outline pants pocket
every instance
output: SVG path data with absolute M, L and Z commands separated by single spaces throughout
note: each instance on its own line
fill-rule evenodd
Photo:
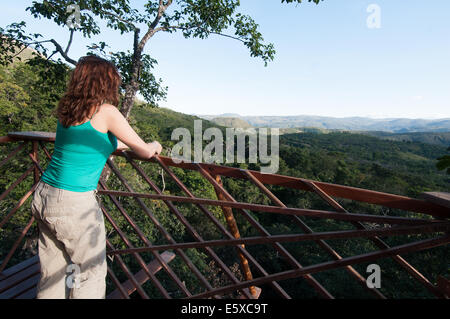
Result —
M 75 229 L 74 230 L 75 226 L 73 220 L 70 216 L 45 216 L 43 220 L 47 225 L 58 240 L 64 243 L 71 241 L 76 240 L 78 235 Z

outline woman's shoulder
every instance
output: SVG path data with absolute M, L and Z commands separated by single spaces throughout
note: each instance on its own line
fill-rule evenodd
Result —
M 100 107 L 100 110 L 108 112 L 115 111 L 117 111 L 117 107 L 111 104 L 107 103 L 103 103 Z
M 101 117 L 107 121 L 117 116 L 117 113 L 120 113 L 116 106 L 113 105 L 108 103 L 103 103 L 99 108 L 98 113 L 100 114 L 100 118 Z
M 100 106 L 99 114 L 100 113 L 98 118 L 99 118 L 98 122 L 100 122 L 98 126 L 103 130 L 109 131 L 109 130 L 122 120 L 123 116 L 116 106 L 113 105 L 108 103 L 105 103 Z
M 109 115 L 116 115 L 120 112 L 117 107 L 113 105 L 108 103 L 105 103 L 101 105 L 100 110 L 106 114 Z
M 116 107 L 108 103 L 105 103 L 100 105 L 97 110 L 96 114 L 93 115 L 91 119 L 91 125 L 98 131 L 106 133 L 112 125 L 115 115 L 113 115 L 117 112 L 119 112 Z

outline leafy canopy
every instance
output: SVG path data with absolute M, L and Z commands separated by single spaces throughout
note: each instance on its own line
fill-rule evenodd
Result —
M 251 56 L 261 58 L 265 65 L 274 59 L 275 51 L 273 44 L 265 42 L 257 23 L 248 15 L 238 12 L 240 0 L 167 0 L 147 1 L 142 8 L 134 8 L 129 0 L 81 0 L 76 2 L 80 9 L 79 22 L 74 29 L 66 24 L 72 16 L 72 11 L 66 9 L 72 4 L 73 0 L 45 0 L 32 2 L 31 6 L 26 9 L 35 19 L 47 19 L 52 21 L 57 25 L 67 29 L 69 38 L 68 43 L 64 46 L 53 39 L 45 39 L 41 33 L 28 33 L 26 23 L 23 21 L 11 24 L 0 30 L 1 35 L 0 40 L 0 64 L 4 65 L 12 62 L 12 56 L 24 47 L 32 46 L 38 53 L 46 58 L 51 59 L 55 54 L 59 54 L 64 61 L 75 65 L 78 60 L 70 57 L 70 50 L 75 32 L 81 33 L 83 37 L 88 38 L 101 34 L 103 26 L 117 31 L 121 34 L 134 33 L 134 42 L 129 44 L 128 48 L 118 52 L 105 52 L 109 45 L 103 42 L 95 43 L 87 47 L 87 54 L 104 54 L 117 63 L 123 76 L 124 90 L 133 78 L 141 84 L 139 90 L 148 102 L 153 103 L 166 97 L 166 88 L 161 85 L 161 80 L 154 77 L 151 72 L 157 62 L 143 51 L 146 44 L 157 32 L 181 32 L 185 38 L 196 38 L 205 39 L 213 35 L 217 35 L 237 40 L 247 47 Z M 135 79 L 137 66 L 139 78 Z

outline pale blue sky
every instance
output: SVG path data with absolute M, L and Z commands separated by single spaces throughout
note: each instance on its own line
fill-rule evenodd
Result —
M 158 34 L 147 44 L 146 51 L 159 61 L 155 74 L 169 87 L 167 102 L 160 102 L 162 106 L 184 113 L 203 114 L 238 113 L 242 115 L 318 115 L 340 117 L 350 116 L 428 118 L 450 118 L 450 0 L 421 1 L 417 0 L 326 0 L 319 5 L 310 4 L 294 5 L 281 4 L 279 0 L 241 0 L 242 11 L 252 16 L 257 22 L 266 41 L 274 43 L 277 53 L 274 61 L 266 67 L 260 59 L 250 57 L 248 50 L 240 42 L 215 35 L 208 40 L 184 39 L 180 34 Z M 16 0 L 2 3 L 0 14 L 1 26 L 20 20 L 27 21 L 32 30 L 65 43 L 68 38 L 67 30 L 55 27 L 52 23 L 33 19 L 25 9 L 32 1 Z M 109 43 L 114 50 L 122 50 L 130 47 L 132 40 L 130 35 L 122 36 L 114 31 L 108 31 L 93 39 L 85 40 L 78 33 L 70 53 L 72 58 L 77 59 L 84 54 L 86 44 L 103 40 Z M 381 8 L 381 29 L 368 29 L 366 22 L 368 15 L 366 8 L 374 2 Z M 134 3 L 144 3 L 138 0 Z

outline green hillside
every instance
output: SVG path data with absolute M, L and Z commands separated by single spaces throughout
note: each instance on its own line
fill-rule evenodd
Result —
M 280 137 L 286 154 L 280 156 L 291 168 L 296 168 L 309 178 L 313 178 L 335 183 L 412 196 L 417 196 L 420 192 L 433 190 L 448 191 L 450 183 L 450 177 L 443 172 L 436 171 L 436 159 L 446 153 L 446 147 L 422 143 L 392 141 L 364 135 L 348 133 L 336 133 L 320 134 L 312 133 L 286 134 Z
M 204 120 L 197 117 L 181 113 L 165 108 L 161 108 L 155 107 L 151 108 L 139 106 L 137 102 L 133 109 L 129 121 L 133 125 L 134 125 L 137 132 L 146 140 L 152 140 L 157 139 L 170 144 L 172 132 L 177 128 L 187 128 L 191 133 L 193 138 L 194 126 L 194 120 L 201 120 L 203 130 L 212 127 L 219 127 L 225 129 L 210 121 Z

